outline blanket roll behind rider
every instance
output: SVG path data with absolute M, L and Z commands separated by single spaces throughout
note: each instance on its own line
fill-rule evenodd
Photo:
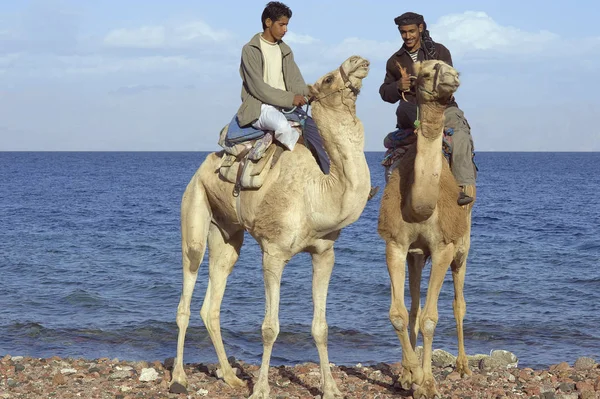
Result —
M 386 64 L 386 73 L 384 81 L 379 90 L 382 100 L 391 103 L 399 102 L 396 112 L 398 129 L 414 129 L 417 116 L 416 88 L 410 78 L 413 74 L 413 66 L 414 62 L 433 59 L 443 61 L 452 66 L 451 52 L 443 44 L 432 41 L 423 16 L 412 12 L 407 12 L 394 19 L 403 40 L 403 46 L 389 58 Z M 464 205 L 471 203 L 474 199 L 464 191 L 468 186 L 475 185 L 477 171 L 473 161 L 474 147 L 469 124 L 454 99 L 445 110 L 445 131 L 453 132 L 451 137 L 452 147 L 450 162 L 451 170 L 461 189 L 457 204 Z M 407 72 L 404 77 L 399 68 L 398 64 Z

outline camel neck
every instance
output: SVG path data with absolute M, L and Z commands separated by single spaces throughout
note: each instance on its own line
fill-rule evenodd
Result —
M 442 169 L 442 148 L 444 117 L 444 107 L 437 104 L 424 104 L 419 107 L 420 121 L 420 125 L 417 131 L 416 153 L 414 165 L 414 182 L 411 188 L 410 201 L 412 213 L 420 219 L 426 219 L 434 212 L 437 202 L 439 194 L 439 182 Z
M 318 192 L 321 197 L 331 197 L 321 202 L 330 205 L 332 201 L 340 204 L 340 213 L 353 213 L 362 200 L 366 201 L 370 187 L 370 175 L 364 152 L 364 129 L 362 123 L 355 115 L 352 108 L 336 109 L 315 105 L 312 111 L 312 115 L 318 127 L 331 162 L 329 173 L 318 180 Z

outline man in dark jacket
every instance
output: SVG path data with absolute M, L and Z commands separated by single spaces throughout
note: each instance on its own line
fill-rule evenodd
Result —
M 396 112 L 398 129 L 409 129 L 414 128 L 414 123 L 417 117 L 416 89 L 411 83 L 410 77 L 413 73 L 413 62 L 434 59 L 443 61 L 452 66 L 452 60 L 450 52 L 444 45 L 434 42 L 429 35 L 426 24 L 422 16 L 411 12 L 407 12 L 394 19 L 404 43 L 402 47 L 388 59 L 386 66 L 386 73 L 384 81 L 379 90 L 382 100 L 391 103 L 399 102 Z M 452 172 L 461 188 L 461 193 L 458 201 L 458 205 L 466 205 L 474 199 L 465 193 L 467 186 L 475 186 L 476 174 L 476 168 L 473 160 L 474 148 L 469 125 L 463 113 L 454 100 L 447 108 L 445 112 L 445 129 L 453 128 L 451 166 Z M 398 66 L 399 65 L 408 73 L 402 74 Z

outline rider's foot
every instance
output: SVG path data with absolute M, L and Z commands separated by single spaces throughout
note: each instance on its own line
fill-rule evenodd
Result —
M 472 197 L 468 195 L 463 191 L 461 191 L 459 195 L 459 197 L 457 201 L 458 205 L 462 206 L 470 204 L 474 200 L 473 197 Z
M 371 187 L 370 194 L 369 192 L 368 200 L 370 200 L 376 195 L 379 190 L 379 186 L 374 186 L 376 187 Z

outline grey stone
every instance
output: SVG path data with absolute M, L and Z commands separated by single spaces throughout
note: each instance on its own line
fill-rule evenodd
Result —
M 518 357 L 511 352 L 503 350 L 494 350 L 490 352 L 490 357 L 497 360 L 503 364 L 507 368 L 516 368 L 518 364 Z
M 579 357 L 574 364 L 574 368 L 578 370 L 587 370 L 592 369 L 596 366 L 596 362 L 594 359 L 587 357 Z
M 437 367 L 445 367 L 452 366 L 456 364 L 456 357 L 448 352 L 440 349 L 435 349 L 432 353 L 432 364 Z

